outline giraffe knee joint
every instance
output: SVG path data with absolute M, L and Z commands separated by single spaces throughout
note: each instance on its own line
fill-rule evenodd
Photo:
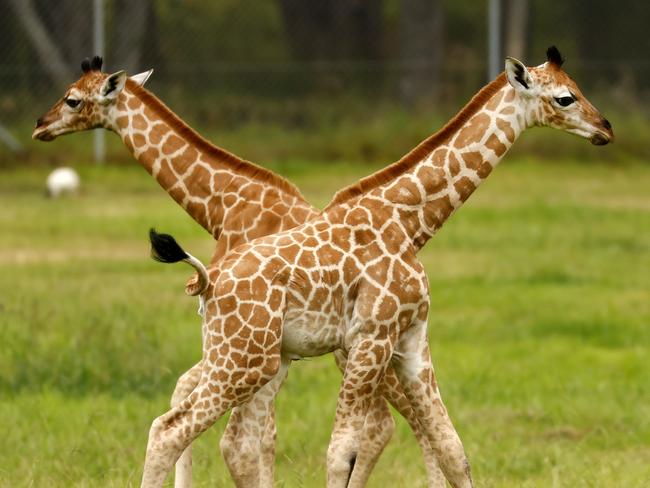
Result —
M 148 438 L 148 450 L 152 449 L 157 450 L 160 446 L 160 442 L 162 438 L 163 434 L 165 430 L 166 422 L 163 415 L 154 419 L 151 425 Z
M 178 378 L 171 399 L 171 406 L 174 407 L 178 406 L 184 399 L 188 397 L 193 390 L 197 386 L 200 376 L 200 364 L 197 364 Z
M 186 390 L 181 382 L 182 377 L 177 383 L 171 398 L 170 404 L 172 408 L 177 406 L 187 397 Z

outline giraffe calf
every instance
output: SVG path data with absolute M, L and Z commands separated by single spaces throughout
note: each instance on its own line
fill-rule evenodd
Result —
M 198 371 L 198 385 L 168 412 L 154 421 L 150 433 L 142 486 L 160 486 L 169 470 L 192 440 L 232 408 L 251 408 L 246 417 L 254 417 L 251 412 L 266 412 L 285 377 L 291 359 L 303 356 L 318 355 L 342 348 L 348 356 L 328 458 L 330 477 L 329 486 L 363 486 L 352 476 L 363 439 L 362 433 L 367 410 L 380 392 L 378 388 L 394 354 L 400 384 L 408 378 L 413 400 L 432 404 L 437 409 L 434 418 L 428 409 L 415 410 L 416 415 L 426 419 L 429 441 L 439 445 L 447 455 L 441 457 L 441 469 L 460 486 L 471 486 L 463 448 L 440 399 L 428 357 L 425 332 L 428 295 L 422 268 L 408 249 L 398 258 L 411 269 L 401 268 L 399 277 L 406 280 L 409 294 L 388 318 L 372 319 L 376 289 L 367 283 L 348 284 L 348 292 L 341 291 L 342 269 L 330 269 L 318 287 L 330 287 L 344 303 L 323 309 L 317 300 L 297 301 L 291 295 L 305 285 L 305 272 L 299 265 L 290 271 L 287 266 L 289 256 L 283 252 L 292 241 L 283 240 L 283 234 L 261 239 L 237 249 L 216 268 L 209 270 L 180 248 L 170 236 L 162 236 L 151 232 L 154 259 L 165 262 L 183 261 L 193 266 L 198 273 L 206 305 L 203 321 L 203 358 Z M 337 259 L 326 246 L 320 260 L 333 259 L 332 265 L 341 268 L 345 260 Z M 323 227 L 318 223 L 305 225 L 303 231 L 308 235 Z M 239 486 L 259 486 L 262 472 L 246 482 Z M 233 278 L 238 275 L 263 277 L 266 281 Z M 401 337 L 400 328 L 414 331 Z M 334 284 L 327 282 L 335 275 L 339 277 Z M 243 464 L 253 464 L 255 459 L 245 459 Z M 350 279 L 357 280 L 360 274 L 352 274 Z M 391 281 L 390 290 L 398 284 Z M 396 262 L 390 267 L 404 266 Z M 237 452 L 248 452 L 238 447 Z
M 82 76 L 66 89 L 63 96 L 37 122 L 32 137 L 44 141 L 51 141 L 62 135 L 101 127 L 118 134 L 131 154 L 185 211 L 217 240 L 211 264 L 219 263 L 229 251 L 258 237 L 290 229 L 315 217 L 319 212 L 306 201 L 296 187 L 278 175 L 244 160 L 205 140 L 152 93 L 143 88 L 153 69 L 129 77 L 124 70 L 110 74 L 102 72 L 102 59 L 96 56 L 81 63 Z M 222 451 L 236 487 L 248 488 L 257 484 L 249 481 L 258 479 L 261 487 L 273 487 L 274 449 L 275 436 L 273 394 L 268 387 L 254 401 L 233 409 L 221 443 Z M 420 427 L 410 403 L 396 381 L 395 372 L 389 368 L 385 376 L 391 380 L 382 389 L 385 399 L 373 402 L 364 424 L 364 443 L 359 450 L 349 486 L 363 486 L 389 438 L 393 423 L 385 400 L 390 401 L 408 421 L 422 449 L 429 473 L 436 462 L 428 440 Z M 180 378 L 173 396 L 172 406 L 176 406 L 193 391 L 201 377 L 202 363 L 198 363 Z M 175 488 L 191 488 L 191 455 L 188 451 L 177 466 Z M 198 281 L 190 281 L 185 290 L 190 295 L 200 294 Z M 347 360 L 343 352 L 337 356 L 337 366 L 345 371 Z M 242 462 L 241 459 L 260 459 L 259 474 L 254 464 Z M 246 442 L 241 442 L 242 432 L 246 432 Z
M 396 163 L 339 192 L 323 212 L 294 229 L 265 236 L 232 249 L 218 264 L 216 276 L 205 290 L 206 311 L 203 321 L 203 358 L 198 386 L 180 404 L 154 421 L 150 433 L 142 487 L 159 488 L 172 465 L 191 441 L 231 408 L 246 404 L 258 392 L 282 381 L 290 358 L 315 356 L 341 349 L 347 359 L 328 454 L 328 487 L 351 488 L 363 485 L 353 477 L 367 413 L 391 365 L 436 458 L 437 463 L 452 487 L 467 488 L 473 486 L 466 455 L 440 396 L 427 341 L 429 293 L 427 276 L 416 254 L 477 188 L 524 130 L 534 126 L 549 126 L 586 138 L 594 145 L 605 145 L 614 138 L 610 123 L 584 98 L 574 81 L 561 69 L 562 57 L 554 46 L 547 51 L 547 62 L 533 69 L 510 57 L 506 61 L 506 71 L 485 87 L 445 126 Z M 175 259 L 193 263 L 184 253 L 172 254 Z

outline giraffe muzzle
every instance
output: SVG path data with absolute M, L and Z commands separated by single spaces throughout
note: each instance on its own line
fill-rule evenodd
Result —
M 590 138 L 590 142 L 594 145 L 598 145 L 599 146 L 608 144 L 611 140 L 610 137 L 609 137 L 604 134 L 600 133 L 596 133 Z
M 601 117 L 599 130 L 595 134 L 591 136 L 590 141 L 593 145 L 605 145 L 614 141 L 614 135 L 611 124 L 605 117 Z
M 44 116 L 37 119 L 35 127 L 32 134 L 32 139 L 34 140 L 49 141 L 55 138 L 48 129 L 49 124 L 45 116 Z
M 37 126 L 34 130 L 32 134 L 32 139 L 34 140 L 47 141 L 51 141 L 56 137 L 45 127 L 41 127 Z

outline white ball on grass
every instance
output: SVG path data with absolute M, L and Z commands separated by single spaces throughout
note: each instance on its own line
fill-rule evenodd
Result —
M 55 198 L 65 194 L 75 194 L 78 192 L 80 185 L 80 179 L 77 173 L 74 169 L 67 167 L 62 167 L 54 170 L 48 175 L 46 183 L 48 196 Z

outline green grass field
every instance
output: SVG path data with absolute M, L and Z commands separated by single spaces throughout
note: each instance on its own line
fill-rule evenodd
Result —
M 650 485 L 650 166 L 638 164 L 612 165 L 564 161 L 538 162 L 509 157 L 469 202 L 421 252 L 431 283 L 430 340 L 443 396 L 468 453 L 477 487 L 641 487 Z M 79 163 L 85 188 L 81 197 L 50 201 L 43 197 L 42 183 L 48 168 L 5 169 L 0 180 L 0 444 L 0 487 L 138 487 L 148 431 L 152 419 L 166 410 L 176 377 L 200 358 L 200 324 L 195 301 L 182 293 L 189 267 L 159 265 L 148 258 L 147 230 L 151 226 L 174 234 L 189 251 L 208 261 L 213 243 L 139 167 L 93 167 Z M 324 487 L 326 452 L 340 377 L 330 356 L 294 364 L 278 400 L 277 487 Z M 424 469 L 417 445 L 402 420 L 371 479 L 371 487 L 424 487 Z M 291 163 L 272 166 L 296 183 L 312 203 L 323 206 L 336 189 L 375 169 L 368 166 Z M 195 443 L 195 486 L 231 486 L 217 446 L 224 419 Z

